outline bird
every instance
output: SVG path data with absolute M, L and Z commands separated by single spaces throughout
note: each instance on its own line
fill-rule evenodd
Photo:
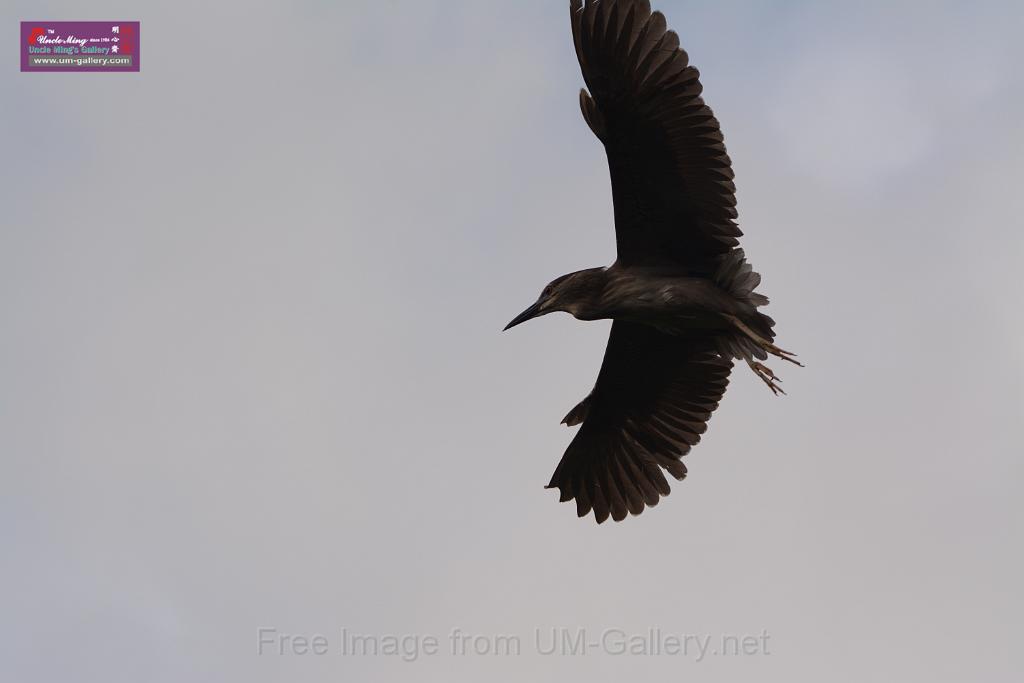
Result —
M 699 74 L 660 11 L 651 11 L 649 0 L 569 0 L 573 42 L 586 87 L 579 91 L 579 104 L 586 123 L 605 148 L 611 178 L 617 257 L 612 265 L 573 272 L 550 281 L 533 304 L 513 319 L 504 330 L 558 310 L 585 321 L 613 320 L 602 364 L 592 391 L 563 418 L 564 425 L 580 426 L 545 488 L 558 489 L 560 502 L 575 501 L 577 516 L 619 521 L 656 505 L 671 489 L 664 472 L 681 481 L 688 473 L 682 459 L 701 438 L 726 389 L 734 361 L 744 361 L 775 395 L 782 393 L 779 377 L 763 362 L 769 355 L 800 366 L 794 354 L 775 345 L 774 319 L 758 310 L 769 303 L 767 297 L 755 291 L 761 281 L 739 246 L 734 175 L 718 120 L 703 99 Z

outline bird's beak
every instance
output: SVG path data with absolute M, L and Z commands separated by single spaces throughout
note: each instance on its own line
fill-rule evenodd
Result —
M 541 314 L 541 307 L 542 301 L 539 300 L 517 316 L 502 330 L 505 331 L 520 324 L 538 316 Z

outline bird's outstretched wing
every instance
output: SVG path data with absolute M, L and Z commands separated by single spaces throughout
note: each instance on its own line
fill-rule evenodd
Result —
M 662 468 L 681 481 L 687 472 L 680 459 L 697 443 L 726 388 L 733 361 L 721 358 L 708 340 L 671 336 L 643 324 L 615 321 L 612 328 L 602 367 L 586 411 L 586 418 L 555 471 L 547 488 L 559 488 L 561 502 L 575 499 L 580 518 L 593 511 L 599 524 L 610 516 L 617 521 L 653 505 L 671 491 Z
M 737 244 L 741 231 L 737 228 L 734 177 L 717 120 L 702 100 L 698 69 L 688 65 L 688 54 L 680 48 L 677 34 L 666 29 L 665 17 L 659 12 L 651 12 L 649 0 L 570 0 L 570 11 L 575 46 L 584 79 L 591 93 L 581 91 L 581 107 L 588 124 L 606 147 L 612 183 L 619 261 L 624 265 L 677 265 L 697 274 L 711 275 L 715 258 Z

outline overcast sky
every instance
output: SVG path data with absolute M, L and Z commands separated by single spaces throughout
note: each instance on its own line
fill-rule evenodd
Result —
M 702 73 L 706 98 L 721 121 L 736 172 L 743 245 L 763 278 L 782 347 L 799 352 L 807 368 L 778 367 L 790 395 L 776 400 L 752 373 L 739 368 L 705 438 L 686 459 L 691 474 L 656 508 L 620 524 L 596 525 L 543 489 L 572 435 L 558 420 L 593 386 L 609 326 L 552 315 L 503 334 L 499 329 L 557 275 L 614 260 L 611 200 L 603 151 L 581 119 L 566 2 L 425 0 L 167 2 L 6 0 L 0 12 L 8 47 L 0 71 L 0 524 L 0 679 L 15 681 L 679 681 L 1006 681 L 1020 673 L 1024 512 L 1024 329 L 1019 268 L 1024 252 L 1023 8 L 1015 2 L 656 1 Z M 141 74 L 21 74 L 13 42 L 19 20 L 141 19 Z M 747 654 L 614 654 L 616 635 L 650 634 L 709 637 L 767 635 L 763 651 Z M 371 637 L 437 638 L 439 652 L 411 657 L 343 653 L 342 629 Z M 259 628 L 328 640 L 325 656 L 257 648 Z M 455 629 L 481 643 L 518 639 L 520 654 L 452 653 Z M 585 654 L 542 654 L 553 627 L 600 643 Z

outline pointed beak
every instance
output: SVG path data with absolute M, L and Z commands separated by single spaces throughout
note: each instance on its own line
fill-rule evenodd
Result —
M 541 301 L 539 300 L 514 318 L 502 331 L 505 331 L 531 319 L 536 317 L 541 314 Z

